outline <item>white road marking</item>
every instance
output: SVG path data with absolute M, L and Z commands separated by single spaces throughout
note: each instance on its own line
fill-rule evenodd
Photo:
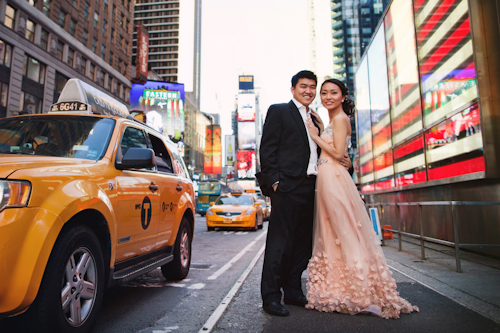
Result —
M 179 329 L 179 326 L 174 326 L 172 327 L 165 327 L 165 330 L 154 330 L 151 332 L 156 333 L 169 333 Z
M 202 289 L 206 286 L 205 285 L 204 283 L 196 283 L 198 284 L 194 284 L 188 287 L 188 289 Z
M 255 240 L 250 243 L 227 263 L 218 270 L 212 275 L 207 279 L 210 280 L 214 280 L 216 279 L 227 270 L 243 256 L 247 251 L 251 249 L 260 238 L 264 237 L 267 233 L 267 231 L 265 231 L 257 237 L 256 238 Z
M 249 265 L 239 278 L 235 284 L 222 301 L 206 322 L 199 331 L 199 333 L 210 333 L 213 328 L 217 323 L 234 296 L 240 288 L 243 283 L 253 268 L 264 251 L 265 247 L 265 243 L 260 249 Z M 258 239 L 261 237 L 259 235 Z

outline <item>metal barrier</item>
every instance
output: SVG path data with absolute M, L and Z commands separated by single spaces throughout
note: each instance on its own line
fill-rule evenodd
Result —
M 462 272 L 460 260 L 460 248 L 489 247 L 500 247 L 500 244 L 459 244 L 458 225 L 458 219 L 456 215 L 456 205 L 500 205 L 500 202 L 485 202 L 463 201 L 432 201 L 428 202 L 412 202 L 390 203 L 378 203 L 370 204 L 366 203 L 365 206 L 372 207 L 380 207 L 380 212 L 382 212 L 382 206 L 397 206 L 397 230 L 380 228 L 384 231 L 390 232 L 398 234 L 399 251 L 402 251 L 402 235 L 421 240 L 421 256 L 422 260 L 425 260 L 425 250 L 424 243 L 425 241 L 439 244 L 456 248 L 455 249 L 456 265 L 457 272 Z M 422 206 L 436 206 L 438 205 L 449 205 L 451 210 L 451 214 L 454 236 L 454 242 L 447 241 L 430 237 L 423 236 Z M 420 235 L 401 231 L 400 224 L 401 217 L 400 206 L 419 206 Z M 384 237 L 382 237 L 382 243 L 384 246 Z M 383 225 L 381 217 L 380 219 L 382 225 Z

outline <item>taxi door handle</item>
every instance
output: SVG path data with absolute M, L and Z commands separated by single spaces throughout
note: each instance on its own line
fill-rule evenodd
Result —
M 155 191 L 157 191 L 159 187 L 158 186 L 158 185 L 151 184 L 150 186 L 149 184 L 149 189 L 154 192 Z
M 180 191 L 184 188 L 182 186 L 178 185 L 176 188 L 177 191 Z

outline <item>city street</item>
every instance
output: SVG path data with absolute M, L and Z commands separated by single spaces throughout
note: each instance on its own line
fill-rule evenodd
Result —
M 291 315 L 285 318 L 269 316 L 262 311 L 260 296 L 260 278 L 267 225 L 261 230 L 255 232 L 236 230 L 206 231 L 205 219 L 197 214 L 191 269 L 187 279 L 176 283 L 167 282 L 158 270 L 143 276 L 124 286 L 107 290 L 94 332 L 146 332 L 153 333 L 184 332 L 351 332 L 423 332 L 493 332 L 500 331 L 499 323 L 478 313 L 478 309 L 498 320 L 498 304 L 489 306 L 485 303 L 498 303 L 498 267 L 489 267 L 499 263 L 491 262 L 482 265 L 464 260 L 464 273 L 458 274 L 446 263 L 454 258 L 439 251 L 428 250 L 429 261 L 420 272 L 411 268 L 412 264 L 423 265 L 411 255 L 412 247 L 411 243 L 405 245 L 407 252 L 397 252 L 390 242 L 384 249 L 389 265 L 393 271 L 401 296 L 420 307 L 420 313 L 408 315 L 404 314 L 397 320 L 384 320 L 377 317 L 365 315 L 352 316 L 340 314 L 322 313 L 288 305 Z M 4 319 L 0 324 L 0 332 L 36 332 L 36 328 L 29 326 L 25 316 Z M 459 291 L 468 287 L 459 285 L 475 284 L 468 272 L 490 278 L 490 285 L 478 276 L 477 285 L 482 284 L 484 306 L 477 305 L 478 299 Z M 450 281 L 448 292 L 438 284 L 437 280 Z M 432 259 L 441 260 L 441 266 L 432 264 Z M 428 278 L 431 274 L 435 275 L 435 286 Z M 445 275 L 451 276 L 456 280 L 446 280 Z M 305 285 L 306 273 L 302 279 Z

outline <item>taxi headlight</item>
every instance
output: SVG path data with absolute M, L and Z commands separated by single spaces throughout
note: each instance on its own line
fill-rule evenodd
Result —
M 14 181 L 0 180 L 0 212 L 5 208 L 12 207 L 23 207 L 27 205 L 31 190 L 31 183 L 24 181 Z
M 213 211 L 211 210 L 213 209 L 208 209 L 206 213 L 206 215 L 214 215 Z
M 251 207 L 247 209 L 244 214 L 245 216 L 249 216 L 253 214 L 254 211 L 255 210 Z

